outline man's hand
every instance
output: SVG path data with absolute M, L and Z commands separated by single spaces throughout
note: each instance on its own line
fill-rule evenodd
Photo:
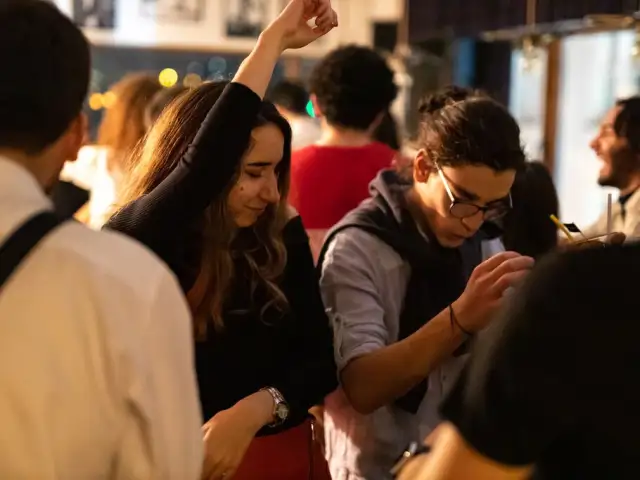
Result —
M 530 257 L 523 256 L 515 252 L 502 252 L 485 261 L 475 268 L 462 295 L 453 305 L 459 323 L 467 332 L 476 332 L 482 330 L 486 325 L 494 312 L 501 304 L 505 291 L 522 280 L 534 265 L 534 260 Z

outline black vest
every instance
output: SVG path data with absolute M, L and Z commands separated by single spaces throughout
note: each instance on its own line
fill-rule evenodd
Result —
M 445 249 L 434 241 L 428 241 L 419 230 L 408 209 L 404 208 L 404 195 L 400 189 L 376 194 L 347 215 L 329 231 L 318 259 L 318 265 L 321 269 L 325 254 L 335 235 L 348 228 L 359 228 L 378 238 L 395 250 L 411 267 L 411 274 L 407 287 L 399 323 L 399 340 L 406 338 L 416 332 L 432 318 L 445 309 L 461 295 L 473 270 L 482 260 L 481 242 L 489 237 L 481 231 L 457 249 Z M 403 396 L 395 401 L 396 405 L 406 411 L 415 414 L 427 391 L 428 381 L 425 379 Z M 460 354 L 466 350 L 465 344 L 455 353 Z

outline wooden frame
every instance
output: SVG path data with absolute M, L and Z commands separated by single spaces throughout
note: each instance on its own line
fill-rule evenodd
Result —
M 561 74 L 561 38 L 554 38 L 548 45 L 546 85 L 545 92 L 545 104 L 544 123 L 543 127 L 544 133 L 544 143 L 543 162 L 552 174 L 555 170 L 556 149 L 557 143 L 558 114 Z

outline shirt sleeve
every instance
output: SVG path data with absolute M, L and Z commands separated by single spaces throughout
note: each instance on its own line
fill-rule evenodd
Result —
M 599 216 L 595 223 L 587 227 L 583 232 L 586 237 L 589 238 L 595 237 L 606 233 L 607 214 L 606 212 Z
M 602 387 L 603 376 L 596 373 L 615 369 L 613 355 L 606 358 L 601 355 L 603 339 L 611 337 L 610 327 L 603 321 L 620 308 L 601 291 L 602 278 L 611 278 L 613 286 L 620 283 L 604 249 L 576 252 L 548 258 L 535 268 L 521 289 L 514 292 L 509 305 L 481 336 L 466 367 L 454 388 L 442 406 L 443 417 L 453 423 L 468 442 L 483 455 L 505 465 L 522 466 L 534 463 L 546 449 L 563 436 L 575 430 L 594 408 L 607 403 Z M 584 300 L 598 296 L 594 302 Z
M 392 296 L 399 285 L 404 285 L 399 267 L 386 272 L 375 254 L 379 242 L 368 234 L 356 229 L 348 229 L 337 234 L 328 249 L 323 263 L 320 284 L 322 296 L 334 333 L 334 354 L 339 372 L 352 360 L 386 346 L 391 342 L 393 336 L 385 320 L 385 308 L 382 302 L 382 292 L 386 291 Z M 397 298 L 402 298 L 402 292 L 397 292 Z
M 202 422 L 195 371 L 191 320 L 185 301 L 175 280 L 168 272 L 163 272 L 150 305 L 144 340 L 145 346 L 140 349 L 141 356 L 131 359 L 134 363 L 131 368 L 135 375 L 130 384 L 128 395 L 132 414 L 138 417 L 136 431 L 130 430 L 123 435 L 117 478 L 142 478 L 138 472 L 140 458 L 150 457 L 150 470 L 145 478 L 182 479 L 200 477 L 203 459 L 202 435 L 200 429 Z
M 89 191 L 78 186 L 73 183 L 60 180 L 53 188 L 50 195 L 55 210 L 61 219 L 66 220 L 72 218 L 80 208 L 81 208 L 89 201 L 90 195 Z

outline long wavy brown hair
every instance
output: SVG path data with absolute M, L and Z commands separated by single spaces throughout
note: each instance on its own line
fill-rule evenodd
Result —
M 110 162 L 122 163 L 128 160 L 133 150 L 146 134 L 147 128 L 145 121 L 146 109 L 156 94 L 163 88 L 158 82 L 156 78 L 148 74 L 131 74 L 124 77 L 111 88 L 111 92 L 114 96 L 114 103 L 106 109 L 99 128 L 97 141 L 98 145 L 108 147 L 111 152 Z M 126 162 L 122 167 L 127 168 Z
M 231 294 L 239 262 L 248 267 L 250 280 L 250 296 L 253 300 L 259 288 L 267 292 L 267 299 L 260 305 L 252 305 L 247 308 L 260 307 L 261 317 L 268 308 L 274 307 L 282 311 L 288 309 L 288 303 L 278 284 L 286 263 L 286 251 L 283 239 L 283 230 L 288 220 L 287 206 L 290 172 L 291 142 L 291 131 L 288 123 L 269 102 L 263 102 L 261 110 L 255 122 L 255 128 L 267 124 L 274 124 L 282 131 L 284 138 L 283 158 L 278 166 L 278 186 L 280 193 L 280 203 L 269 206 L 252 227 L 238 229 L 230 215 L 227 203 L 228 194 L 238 180 L 240 169 L 229 183 L 218 201 L 213 202 L 203 214 L 201 221 L 197 222 L 202 246 L 201 263 L 196 282 L 186 294 L 194 316 L 194 328 L 197 339 L 204 339 L 210 321 L 218 330 L 224 327 L 223 311 L 227 297 Z M 150 131 L 145 142 L 136 149 L 127 185 L 121 198 L 123 205 L 149 192 L 162 182 L 174 169 L 194 139 L 207 114 L 223 92 L 226 82 L 211 82 L 189 91 L 170 104 L 162 113 Z

